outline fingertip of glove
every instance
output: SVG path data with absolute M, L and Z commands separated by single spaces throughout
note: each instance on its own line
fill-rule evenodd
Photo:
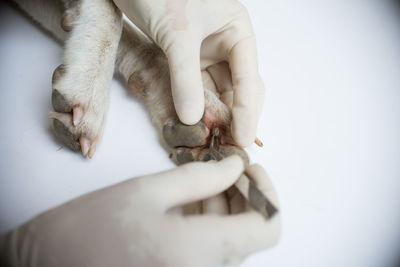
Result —
M 187 102 L 176 105 L 176 111 L 180 121 L 184 124 L 189 125 L 193 125 L 199 122 L 202 118 L 204 111 L 204 107 L 202 106 L 196 107 L 196 105 L 188 102 Z
M 240 170 L 244 170 L 245 165 L 244 162 L 240 156 L 235 154 L 228 157 L 221 161 L 222 165 L 223 163 L 225 168 L 225 165 L 231 167 L 236 167 L 242 169 Z
M 254 135 L 249 131 L 245 129 L 236 129 L 233 124 L 231 128 L 232 130 L 232 136 L 236 144 L 242 148 L 250 146 L 254 141 L 255 139 L 255 135 Z

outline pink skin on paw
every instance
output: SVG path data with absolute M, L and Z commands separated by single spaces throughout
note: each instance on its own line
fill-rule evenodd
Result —
M 231 135 L 230 128 L 228 124 L 223 122 L 216 116 L 210 112 L 206 109 L 202 120 L 203 122 L 210 131 L 211 133 L 214 128 L 218 128 L 220 133 L 219 138 L 220 136 L 220 144 L 222 145 L 227 144 L 231 145 L 235 145 L 235 144 Z M 209 145 L 209 144 L 211 140 L 208 140 L 207 144 Z M 211 136 L 208 137 L 211 138 Z

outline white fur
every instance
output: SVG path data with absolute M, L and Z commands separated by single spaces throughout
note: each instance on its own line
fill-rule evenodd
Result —
M 72 132 L 84 135 L 90 138 L 95 138 L 102 130 L 108 103 L 108 90 L 115 64 L 115 71 L 120 73 L 130 87 L 129 79 L 134 74 L 143 81 L 143 88 L 138 94 L 149 112 L 151 119 L 160 133 L 164 124 L 168 120 L 177 118 L 174 108 L 171 91 L 168 65 L 165 55 L 155 44 L 136 30 L 128 22 L 121 23 L 121 14 L 116 9 L 111 0 L 41 0 L 37 1 L 25 0 L 15 0 L 31 17 L 52 33 L 60 40 L 66 40 L 63 62 L 66 66 L 66 73 L 54 85 L 68 100 L 73 105 L 82 105 L 84 112 L 83 122 L 76 127 L 72 126 L 70 118 L 65 114 L 52 113 L 52 117 L 58 118 L 68 126 Z M 228 108 L 220 100 L 214 84 L 209 75 L 203 75 L 203 81 L 205 88 L 205 107 L 217 120 L 229 124 L 231 116 Z M 60 26 L 62 15 L 66 12 L 74 12 L 73 29 L 68 39 Z M 108 44 L 105 49 L 104 43 Z M 139 88 L 129 88 L 134 90 Z

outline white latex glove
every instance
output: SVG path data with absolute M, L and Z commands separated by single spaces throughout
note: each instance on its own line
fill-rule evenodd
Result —
M 127 16 L 137 26 L 152 39 L 165 53 L 169 62 L 173 100 L 177 114 L 182 122 L 189 125 L 197 123 L 202 117 L 204 110 L 204 95 L 200 70 L 207 70 L 214 80 L 216 73 L 225 74 L 223 78 L 223 87 L 218 88 L 221 94 L 228 94 L 231 99 L 233 116 L 232 127 L 232 135 L 238 146 L 248 146 L 255 140 L 257 126 L 264 99 L 264 87 L 258 72 L 258 68 L 255 38 L 247 11 L 244 6 L 235 0 L 206 1 L 202 0 L 113 0 L 116 4 Z M 220 62 L 228 62 L 226 71 L 212 70 Z
M 84 195 L 61 206 L 46 212 L 1 238 L 2 255 L 14 266 L 69 266 L 79 267 L 102 266 L 194 266 L 236 266 L 248 253 L 266 248 L 276 243 L 279 237 L 279 213 L 268 222 L 259 214 L 254 211 L 248 211 L 233 215 L 215 215 L 216 211 L 223 212 L 220 206 L 214 205 L 213 214 L 194 215 L 185 217 L 175 212 L 168 211 L 173 207 L 213 196 L 221 192 L 233 184 L 243 170 L 243 164 L 239 157 L 233 156 L 220 162 L 198 163 L 191 163 L 166 172 L 128 180 L 119 184 Z M 248 170 L 262 191 L 276 204 L 276 195 L 266 174 L 260 166 L 254 164 Z

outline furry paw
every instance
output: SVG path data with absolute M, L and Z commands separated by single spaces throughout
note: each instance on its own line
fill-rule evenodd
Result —
M 235 145 L 230 134 L 230 130 L 229 126 L 223 123 L 214 121 L 211 124 L 208 120 L 209 115 L 206 112 L 202 120 L 194 125 L 183 125 L 180 121 L 172 119 L 167 121 L 164 125 L 162 133 L 164 139 L 167 144 L 172 149 L 171 158 L 179 165 L 194 161 L 208 161 L 213 159 L 210 153 L 210 145 L 212 136 L 212 132 L 218 129 L 219 135 L 214 138 L 218 139 L 219 146 L 218 151 L 225 157 L 235 154 L 239 155 L 244 161 L 245 165 L 249 165 L 249 161 L 246 151 Z
M 103 131 L 106 113 L 108 106 L 108 85 L 95 80 L 97 78 L 88 74 L 76 73 L 72 70 L 65 67 L 65 65 L 61 65 L 54 71 L 52 82 L 53 86 L 52 97 L 52 104 L 55 112 L 51 112 L 49 117 L 53 119 L 53 126 L 57 138 L 74 151 L 81 151 L 82 155 L 92 157 L 101 138 Z
M 52 82 L 52 103 L 54 111 L 49 114 L 53 121 L 54 129 L 57 137 L 72 150 L 81 151 L 84 156 L 92 157 L 102 136 L 108 104 L 108 94 L 113 74 L 118 45 L 122 30 L 122 14 L 111 0 L 100 0 L 96 1 L 84 0 L 77 1 L 65 1 L 65 12 L 61 22 L 61 27 L 70 34 L 65 44 L 63 62 L 54 72 Z

